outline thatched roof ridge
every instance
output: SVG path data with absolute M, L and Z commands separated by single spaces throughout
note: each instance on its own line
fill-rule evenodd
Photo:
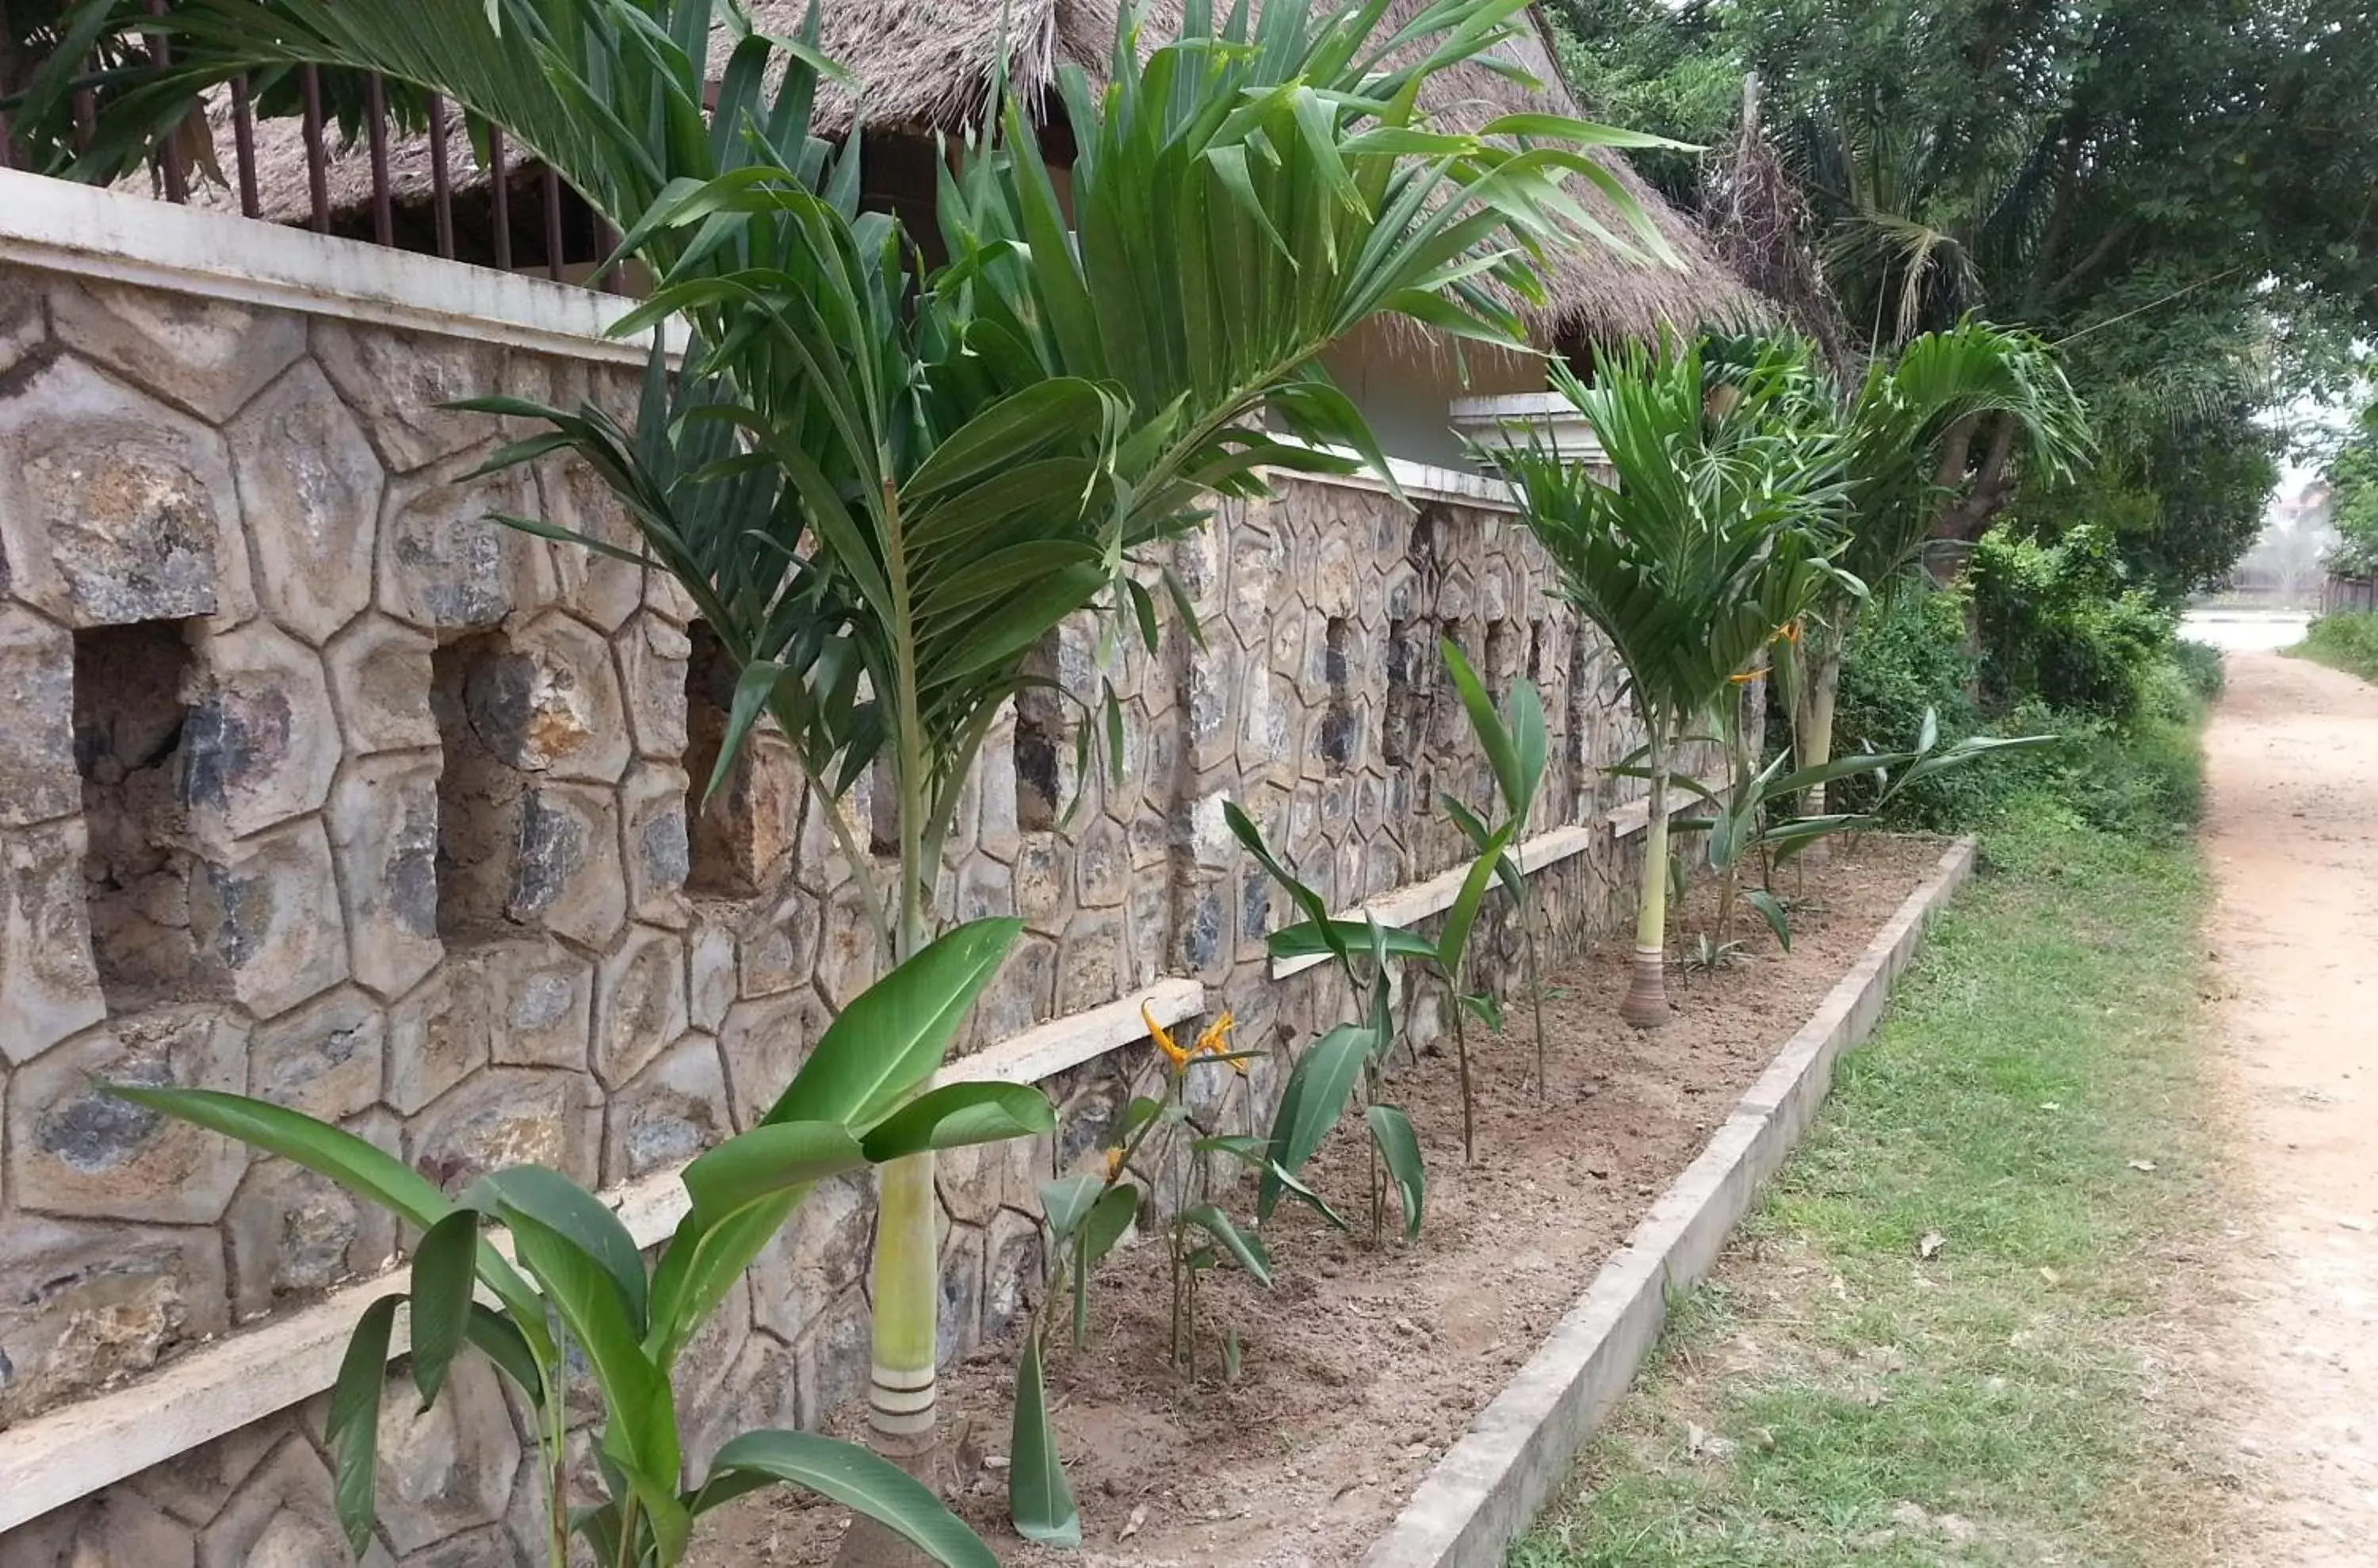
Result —
M 858 79 L 856 100 L 870 128 L 959 131 L 979 121 L 984 112 L 1002 39 L 1008 39 L 1008 79 L 1027 100 L 1037 99 L 1066 64 L 1102 73 L 1114 40 L 1116 0 L 836 0 L 821 7 L 821 48 Z M 1682 263 L 1680 268 L 1632 261 L 1585 237 L 1545 259 L 1546 305 L 1522 307 L 1533 338 L 1546 348 L 1575 338 L 1609 342 L 1645 339 L 1721 320 L 1764 313 L 1763 306 L 1717 258 L 1692 221 L 1670 206 L 1615 152 L 1599 160 L 1647 211 Z M 1423 92 L 1423 108 L 1447 126 L 1471 130 L 1502 115 L 1525 110 L 1577 114 L 1541 31 L 1532 25 L 1502 52 L 1543 85 L 1533 91 L 1493 71 L 1470 66 L 1437 75 Z M 263 217 L 302 224 L 310 213 L 302 132 L 295 119 L 278 119 L 255 127 Z M 368 153 L 361 140 L 333 153 L 328 175 L 331 209 L 343 214 L 366 209 L 373 195 Z M 426 202 L 431 180 L 426 137 L 390 139 L 390 187 L 400 204 Z M 448 163 L 457 191 L 486 182 L 457 115 L 450 128 Z M 758 0 L 749 7 L 757 26 L 787 34 L 799 32 L 809 0 Z M 831 132 L 848 127 L 854 95 L 832 89 L 820 96 L 819 128 Z M 1147 8 L 1148 35 L 1164 37 L 1178 24 L 1179 0 L 1157 0 Z M 192 204 L 236 211 L 236 195 L 209 182 L 193 181 Z M 1579 190 L 1581 199 L 1612 231 L 1627 232 L 1599 190 Z M 227 172 L 232 142 L 225 113 L 215 139 Z M 1389 18 L 1400 21 L 1426 0 L 1396 0 Z

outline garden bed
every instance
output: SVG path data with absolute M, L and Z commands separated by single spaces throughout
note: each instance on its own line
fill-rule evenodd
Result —
M 1104 1264 L 1091 1296 L 1091 1340 L 1080 1353 L 1060 1341 L 1050 1364 L 1055 1426 L 1083 1514 L 1085 1553 L 1050 1552 L 1018 1539 L 1005 1523 L 1003 1455 L 1015 1345 L 991 1345 L 943 1373 L 943 1417 L 955 1442 L 955 1504 L 1011 1563 L 1227 1564 L 1253 1568 L 1353 1563 L 1382 1533 L 1423 1476 L 1495 1394 L 1659 1196 L 1940 857 L 1937 841 L 1868 838 L 1809 871 L 1796 900 L 1794 951 L 1783 954 L 1752 915 L 1740 960 L 1712 973 L 1671 974 L 1675 1018 L 1659 1032 L 1639 1035 L 1615 1017 L 1627 981 L 1627 945 L 1615 941 L 1548 979 L 1549 1095 L 1539 1104 L 1523 1007 L 1507 1036 L 1471 1040 L 1478 1100 L 1478 1160 L 1465 1167 L 1450 1037 L 1393 1083 L 1421 1138 L 1430 1170 L 1426 1226 L 1413 1245 L 1333 1233 L 1303 1208 L 1285 1204 L 1267 1228 L 1279 1284 L 1267 1293 L 1233 1271 L 1211 1275 L 1200 1309 L 1206 1334 L 1195 1383 L 1167 1364 L 1171 1286 L 1160 1246 L 1128 1248 Z M 696 1559 L 710 1565 L 828 1562 L 847 1516 L 805 1494 L 759 1494 L 716 1517 Z M 1339 1127 L 1306 1176 L 1357 1224 L 1365 1209 L 1366 1145 L 1357 1118 Z M 1710 921 L 1712 902 L 1705 887 L 1687 898 L 1675 925 L 1684 947 Z M 1218 1341 L 1234 1324 L 1243 1351 L 1235 1381 L 1224 1381 Z M 859 1411 L 836 1423 L 857 1435 Z

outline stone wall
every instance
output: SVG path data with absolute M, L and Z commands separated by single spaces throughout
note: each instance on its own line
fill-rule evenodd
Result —
M 691 829 L 688 789 L 715 757 L 726 691 L 713 645 L 667 578 L 486 523 L 488 511 L 541 514 L 627 543 L 624 521 L 589 475 L 563 466 L 474 478 L 504 431 L 438 404 L 488 390 L 626 405 L 631 373 L 557 355 L 0 267 L 0 1415 L 20 1428 L 385 1262 L 400 1240 L 386 1219 L 301 1170 L 92 1093 L 92 1078 L 248 1091 L 338 1121 L 456 1189 L 490 1167 L 534 1160 L 608 1187 L 667 1169 L 758 1114 L 872 959 L 815 802 L 764 738 Z M 1043 657 L 1068 693 L 1096 702 L 1111 680 L 1125 708 L 1123 777 L 1075 779 L 1070 706 L 1030 700 L 994 731 L 948 848 L 941 914 L 1020 913 L 1029 931 L 968 1029 L 967 1050 L 1178 974 L 1197 976 L 1273 1058 L 1244 1080 L 1214 1074 L 1202 1121 L 1242 1129 L 1262 1119 L 1289 1053 L 1341 1002 L 1326 973 L 1272 983 L 1260 943 L 1283 904 L 1223 829 L 1221 803 L 1235 799 L 1339 907 L 1444 871 L 1463 857 L 1436 792 L 1486 803 L 1490 786 L 1435 648 L 1451 634 L 1500 688 L 1524 674 L 1542 685 L 1561 746 L 1534 826 L 1593 821 L 1628 789 L 1597 770 L 1628 747 L 1614 668 L 1548 600 L 1541 556 L 1507 513 L 1468 504 L 1401 505 L 1357 485 L 1290 481 L 1176 547 L 1205 644 L 1171 626 L 1154 655 L 1070 626 Z M 317 1398 L 0 1537 L 3 1565 L 337 1562 Z M 742 1426 L 810 1422 L 864 1383 L 868 1190 L 845 1182 L 820 1190 L 690 1358 L 693 1453 Z M 429 1417 L 392 1394 L 382 1425 L 383 1562 L 417 1565 L 530 1561 L 535 1503 L 522 1431 L 490 1373 L 465 1364 Z M 946 1159 L 943 1340 L 953 1354 L 1006 1328 L 1039 1283 L 1034 1184 L 1094 1149 L 1149 1064 L 1144 1045 L 1097 1059 L 1048 1085 L 1064 1111 L 1058 1138 Z M 1608 836 L 1540 878 L 1558 954 L 1613 923 L 1630 868 Z M 1416 1044 L 1437 1027 L 1439 997 L 1406 998 Z

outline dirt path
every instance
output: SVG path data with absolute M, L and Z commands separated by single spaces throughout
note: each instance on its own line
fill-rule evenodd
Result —
M 2324 1568 L 2378 1563 L 2378 687 L 2306 662 L 2263 651 L 2230 654 L 2228 689 L 2206 736 L 2211 795 L 2205 838 L 2220 892 L 2210 932 L 2220 983 L 2220 1080 L 2228 1087 L 2240 1210 L 2230 1319 L 2215 1337 L 2223 1381 L 2245 1391 L 2228 1424 L 2242 1488 L 2240 1568 Z

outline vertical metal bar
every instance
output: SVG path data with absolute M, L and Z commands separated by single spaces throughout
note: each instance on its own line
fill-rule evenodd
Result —
M 327 153 L 325 145 L 322 100 L 318 69 L 310 64 L 300 67 L 300 82 L 303 103 L 303 124 L 310 200 L 311 226 L 315 232 L 328 234 L 330 227 L 330 206 L 327 183 Z
M 619 235 L 600 214 L 592 218 L 592 230 L 595 261 L 599 264 L 609 257 L 617 246 Z M 621 268 L 613 268 L 604 274 L 600 285 L 604 291 L 616 294 L 624 292 L 624 281 Z
M 451 259 L 455 254 L 450 175 L 449 164 L 447 105 L 442 96 L 431 94 L 428 103 L 433 207 L 438 255 Z
M 563 277 L 564 257 L 560 182 L 555 171 L 548 164 L 542 171 L 542 190 L 548 278 L 558 283 Z
M 176 204 L 186 203 L 188 194 L 186 156 L 181 140 L 182 126 L 177 125 L 165 139 L 161 159 L 166 199 Z M 160 32 L 149 35 L 150 46 L 159 67 L 171 64 L 170 43 L 165 34 Z M 149 0 L 148 9 L 152 16 L 162 17 L 166 10 L 166 0 Z M 203 113 L 195 98 L 190 105 L 189 114 Z
M 510 271 L 513 267 L 510 222 L 508 178 L 503 134 L 499 127 L 489 123 L 486 133 L 490 184 L 490 203 L 495 266 L 499 270 Z
M 244 215 L 252 218 L 260 216 L 260 203 L 258 188 L 253 115 L 246 76 L 243 75 L 234 78 L 231 86 L 234 150 L 240 203 Z
M 395 246 L 388 148 L 388 115 L 384 79 L 376 72 L 366 77 L 366 115 L 371 181 L 371 196 L 375 243 L 386 247 Z
M 91 89 L 85 88 L 75 90 L 72 99 L 78 150 L 87 150 L 95 136 L 95 95 Z M 98 62 L 93 58 L 84 62 L 86 71 L 95 69 Z

